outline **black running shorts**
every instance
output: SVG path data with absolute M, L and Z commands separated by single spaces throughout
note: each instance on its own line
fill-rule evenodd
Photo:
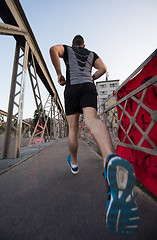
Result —
M 82 113 L 82 108 L 88 107 L 92 107 L 96 109 L 97 111 L 97 93 L 96 89 L 95 84 L 91 83 L 86 83 L 82 84 L 79 84 L 67 86 L 66 85 L 64 93 L 65 105 L 65 109 L 66 115 L 71 115 L 75 113 Z

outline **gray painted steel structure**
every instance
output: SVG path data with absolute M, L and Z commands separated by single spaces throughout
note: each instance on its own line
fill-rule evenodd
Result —
M 47 127 L 47 120 L 45 117 L 44 110 L 40 93 L 38 82 L 38 76 L 48 91 L 49 95 L 51 98 L 51 103 L 49 112 L 53 118 L 54 136 L 55 138 L 57 123 L 58 125 L 58 135 L 62 138 L 62 130 L 60 129 L 63 124 L 67 130 L 66 124 L 66 120 L 64 110 L 57 92 L 43 57 L 33 33 L 20 3 L 18 0 L 0 0 L 0 16 L 4 23 L 0 23 L 0 35 L 10 35 L 14 37 L 16 41 L 16 45 L 14 61 L 12 76 L 12 80 L 10 92 L 10 97 L 9 101 L 7 119 L 7 123 L 2 158 L 7 158 L 9 152 L 10 138 L 11 128 L 13 118 L 17 118 L 16 137 L 16 141 L 14 157 L 15 158 L 20 156 L 20 149 L 21 133 L 23 113 L 24 93 L 25 89 L 25 85 L 27 70 L 28 69 L 29 74 L 34 95 L 36 106 L 39 112 L 42 107 L 42 112 L 39 118 L 44 117 L 45 123 L 44 129 L 42 135 L 43 137 L 45 130 L 49 140 L 49 135 Z M 17 113 L 13 115 L 13 111 L 16 106 L 17 108 Z M 56 116 L 58 120 L 56 124 Z M 17 70 L 21 67 L 20 71 Z M 18 102 L 16 99 L 18 96 Z M 56 112 L 56 107 L 57 109 L 57 115 Z M 19 81 L 19 77 L 21 78 Z

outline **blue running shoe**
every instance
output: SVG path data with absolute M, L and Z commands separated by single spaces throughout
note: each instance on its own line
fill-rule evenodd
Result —
M 73 174 L 77 174 L 79 171 L 78 165 L 75 167 L 74 168 L 71 164 L 71 155 L 69 155 L 67 159 L 67 161 L 70 167 L 71 171 Z
M 108 186 L 107 193 L 108 197 L 107 206 L 106 221 L 108 229 L 110 232 L 124 235 L 133 233 L 138 227 L 139 223 L 139 215 L 137 205 L 134 196 L 133 192 L 133 188 L 135 184 L 136 179 L 133 167 L 128 161 L 122 158 L 116 154 L 110 154 L 107 158 L 105 167 L 104 172 L 104 177 Z

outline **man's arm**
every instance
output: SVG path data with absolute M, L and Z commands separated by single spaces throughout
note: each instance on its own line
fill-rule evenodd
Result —
M 64 86 L 66 82 L 64 76 L 62 74 L 60 64 L 60 59 L 58 58 L 63 58 L 64 53 L 64 49 L 63 45 L 54 45 L 56 46 L 52 46 L 50 49 L 50 55 L 52 63 L 53 64 L 57 74 L 58 78 L 58 83 L 63 86 Z
M 102 58 L 97 58 L 95 62 L 94 63 L 94 68 L 99 69 L 94 73 L 93 78 L 93 80 L 95 80 L 99 78 L 104 74 L 105 74 L 106 70 L 107 72 L 107 67 L 106 66 L 101 59 Z

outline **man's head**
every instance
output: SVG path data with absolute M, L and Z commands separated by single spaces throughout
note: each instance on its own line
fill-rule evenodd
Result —
M 72 42 L 72 46 L 79 47 L 79 46 L 84 47 L 85 47 L 84 42 L 84 40 L 82 36 L 80 35 L 76 35 L 73 40 Z

